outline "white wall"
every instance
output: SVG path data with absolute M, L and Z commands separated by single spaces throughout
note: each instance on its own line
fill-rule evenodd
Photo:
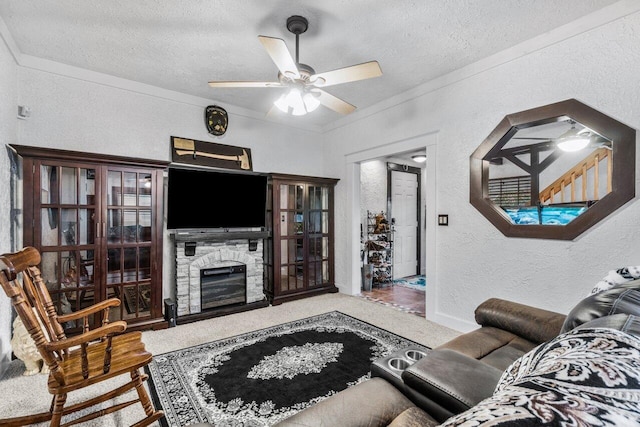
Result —
M 229 113 L 229 129 L 222 138 L 214 138 L 207 133 L 203 118 L 205 106 L 216 101 L 175 94 L 159 89 L 53 63 L 26 58 L 24 62 L 29 66 L 16 66 L 21 104 L 28 105 L 32 111 L 31 118 L 18 123 L 18 137 L 8 141 L 16 144 L 170 161 L 170 136 L 178 136 L 229 145 L 251 148 L 254 172 L 275 172 L 319 176 L 323 175 L 322 148 L 317 133 L 285 127 L 256 118 L 240 109 L 224 105 Z M 169 233 L 165 231 L 163 270 L 163 299 L 173 295 L 174 277 L 174 262 L 173 245 Z M 9 181 L 3 166 L 0 185 L 8 189 Z M 11 105 L 11 119 L 15 122 L 15 100 Z M 5 321 L 0 321 L 0 328 L 7 330 Z M 8 212 L 1 215 L 2 221 L 9 217 Z M 5 209 L 6 204 L 2 203 L 1 209 Z
M 436 227 L 434 263 L 438 270 L 436 283 L 427 278 L 427 317 L 460 329 L 473 328 L 473 309 L 488 297 L 501 297 L 566 313 L 609 269 L 640 263 L 640 204 L 634 200 L 573 242 L 530 239 L 506 238 L 469 204 L 469 156 L 505 115 L 570 98 L 575 98 L 635 128 L 640 128 L 640 86 L 636 75 L 640 65 L 640 13 L 636 12 L 612 22 L 567 38 L 546 34 L 547 47 L 531 49 L 516 45 L 511 59 L 505 60 L 509 52 L 500 54 L 495 64 L 481 63 L 416 89 L 416 94 L 403 94 L 405 101 L 393 106 L 394 100 L 324 134 L 327 174 L 343 178 L 337 190 L 337 218 L 348 226 L 351 218 L 348 199 L 352 187 L 353 171 L 350 160 L 355 154 L 437 131 L 436 212 L 449 214 L 449 227 Z M 352 249 L 348 231 L 337 225 L 336 260 L 350 259 Z M 337 263 L 336 280 L 344 290 L 353 276 L 349 261 Z
M 360 216 L 363 227 L 363 233 L 367 233 L 366 224 L 367 226 L 367 211 L 374 213 L 387 212 L 387 166 L 385 160 L 374 160 L 361 163 L 360 168 L 360 176 L 361 188 L 360 199 L 361 211 Z
M 9 187 L 10 177 L 10 163 L 5 144 L 15 142 L 16 135 L 17 109 L 17 65 L 5 43 L 0 39 L 0 186 L 2 190 L 0 194 L 0 253 L 5 253 L 14 249 L 11 245 L 10 222 L 10 211 L 11 203 Z M 11 316 L 12 310 L 10 300 L 5 296 L 4 292 L 0 290 L 0 379 L 4 373 L 10 360 Z
M 205 106 L 216 101 L 192 97 L 166 98 L 159 89 L 158 95 L 148 94 L 92 82 L 73 77 L 61 76 L 47 71 L 21 67 L 19 72 L 20 94 L 23 103 L 32 107 L 31 119 L 20 122 L 19 144 L 160 160 L 171 160 L 170 136 L 177 136 L 229 145 L 251 148 L 254 171 L 304 174 L 322 174 L 322 150 L 317 143 L 318 134 L 290 128 L 245 116 L 229 107 L 229 129 L 222 138 L 215 138 L 206 132 L 203 118 Z

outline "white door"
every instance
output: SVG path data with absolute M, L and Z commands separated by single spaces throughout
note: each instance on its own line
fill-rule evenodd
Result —
M 390 217 L 395 219 L 394 247 L 393 256 L 393 275 L 394 279 L 415 275 L 417 272 L 417 264 L 418 260 L 417 249 L 417 243 L 418 221 L 417 217 L 418 195 L 418 174 L 396 171 L 392 171 L 391 178 L 391 184 L 392 192 L 391 197 L 391 213 Z

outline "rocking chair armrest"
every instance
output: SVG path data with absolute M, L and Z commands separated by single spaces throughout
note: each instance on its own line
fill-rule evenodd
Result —
M 93 329 L 85 333 L 45 344 L 45 349 L 49 351 L 57 351 L 71 348 L 83 344 L 118 333 L 125 331 L 127 325 L 125 321 L 117 321 L 112 323 Z
M 111 298 L 106 300 L 99 302 L 93 305 L 72 313 L 57 316 L 58 322 L 63 323 L 85 317 L 110 307 L 115 307 L 121 304 L 120 300 L 117 298 Z

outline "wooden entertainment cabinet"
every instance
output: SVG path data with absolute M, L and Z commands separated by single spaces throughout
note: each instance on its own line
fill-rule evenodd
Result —
M 169 162 L 15 145 L 11 147 L 20 156 L 22 165 L 23 245 L 36 247 L 42 255 L 41 270 L 58 314 L 73 312 L 115 296 L 122 301 L 121 306 L 111 310 L 111 320 L 126 320 L 130 329 L 156 329 L 168 327 L 163 315 L 162 276 L 163 250 L 163 173 Z M 266 220 L 267 228 L 261 232 L 184 235 L 173 236 L 177 244 L 203 240 L 247 239 L 251 242 L 261 241 L 259 250 L 264 258 L 263 280 L 252 299 L 245 303 L 211 309 L 178 317 L 180 323 L 251 309 L 338 290 L 334 282 L 334 189 L 338 179 L 272 173 L 268 175 Z M 70 334 L 82 331 L 80 326 L 70 321 L 65 327 Z M 93 319 L 95 325 L 102 319 Z
M 155 329 L 168 327 L 162 312 L 163 210 L 163 170 L 168 166 L 167 162 L 16 145 L 10 145 L 22 160 L 23 230 L 23 246 L 34 246 L 42 255 L 41 271 L 58 313 L 75 312 L 95 303 L 114 297 L 121 299 L 121 306 L 110 309 L 110 320 L 126 320 L 130 329 Z M 81 332 L 82 328 L 74 322 L 66 322 L 65 327 L 67 333 Z M 95 318 L 93 322 L 98 325 L 103 319 Z
M 265 245 L 265 263 L 268 279 L 265 283 L 265 293 L 274 306 L 283 302 L 328 292 L 333 293 L 338 292 L 334 277 L 334 188 L 338 181 L 336 179 L 271 173 L 269 174 L 267 204 L 267 223 L 270 227 L 269 244 Z

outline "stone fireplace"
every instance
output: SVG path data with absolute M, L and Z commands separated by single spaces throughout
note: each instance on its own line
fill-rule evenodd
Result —
M 190 233 L 174 234 L 176 262 L 176 287 L 175 292 L 178 318 L 235 304 L 249 304 L 266 301 L 263 289 L 264 272 L 263 261 L 263 232 L 248 232 L 243 234 L 233 233 Z M 240 280 L 247 285 L 244 293 L 239 292 Z M 204 307 L 201 284 L 205 284 Z M 220 289 L 212 290 L 213 281 Z M 216 295 L 211 298 L 211 291 Z

